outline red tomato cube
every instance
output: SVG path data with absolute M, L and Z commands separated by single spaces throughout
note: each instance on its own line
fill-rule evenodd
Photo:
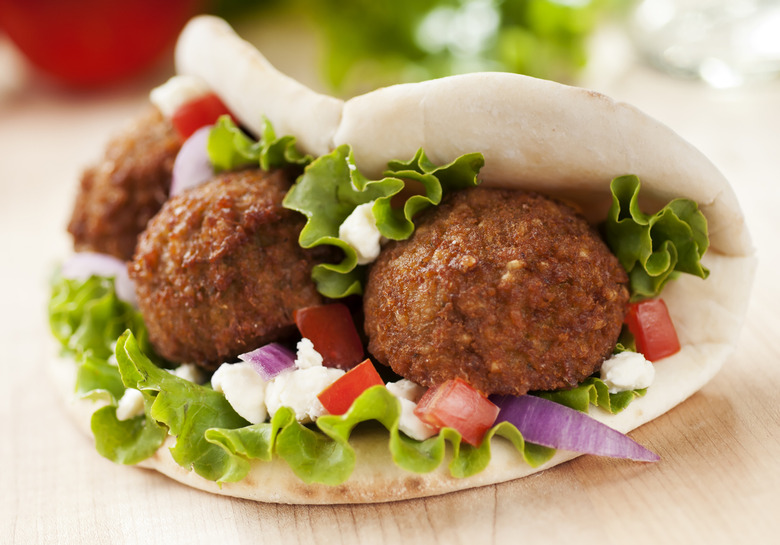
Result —
M 674 354 L 681 349 L 677 334 L 665 303 L 662 299 L 651 299 L 630 304 L 626 320 L 626 325 L 635 338 L 637 351 L 643 354 L 648 361 L 655 361 Z
M 422 421 L 438 429 L 445 427 L 453 428 L 460 433 L 464 441 L 473 446 L 479 446 L 485 433 L 493 424 L 499 413 L 499 408 L 462 379 L 458 378 L 446 381 L 438 386 L 430 389 L 423 395 L 414 412 Z
M 294 319 L 301 335 L 311 340 L 316 351 L 323 355 L 323 365 L 348 370 L 363 360 L 364 352 L 363 346 L 350 312 L 346 306 L 340 302 L 297 309 L 294 313 Z
M 385 384 L 384 383 L 370 360 L 366 360 L 354 367 L 316 396 L 330 414 L 340 415 L 346 413 L 354 402 L 364 391 L 373 386 Z
M 215 124 L 221 115 L 231 115 L 230 112 L 216 94 L 212 93 L 208 93 L 204 95 L 187 102 L 178 108 L 174 113 L 171 119 L 172 124 L 184 141 L 191 136 L 194 132 L 202 127 Z

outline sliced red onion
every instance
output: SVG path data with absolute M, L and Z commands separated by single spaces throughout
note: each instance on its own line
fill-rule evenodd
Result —
M 135 287 L 128 274 L 127 263 L 113 256 L 95 252 L 78 252 L 73 254 L 63 263 L 61 273 L 65 278 L 82 281 L 87 280 L 90 276 L 113 277 L 115 290 L 117 297 L 133 306 L 137 306 L 137 301 Z
M 267 381 L 272 379 L 283 371 L 294 368 L 295 364 L 295 353 L 282 345 L 277 343 L 270 343 L 255 350 L 238 356 L 239 359 L 251 364 L 256 371 Z
M 207 148 L 211 125 L 196 130 L 183 144 L 174 162 L 172 173 L 172 179 L 169 196 L 173 197 L 185 190 L 199 185 L 207 181 L 214 176 L 214 170 L 208 155 Z
M 526 395 L 518 397 L 508 396 L 491 396 L 491 401 L 500 407 L 500 411 L 495 423 L 506 421 L 514 425 L 522 434 L 526 441 L 543 446 L 588 454 L 650 462 L 658 461 L 660 457 L 639 444 L 632 439 L 581 412 L 536 396 Z

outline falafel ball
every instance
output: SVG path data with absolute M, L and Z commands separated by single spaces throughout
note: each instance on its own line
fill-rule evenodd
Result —
M 195 363 L 209 370 L 265 343 L 283 339 L 294 332 L 293 310 L 322 302 L 310 276 L 317 252 L 300 249 L 298 235 L 305 222 L 304 217 L 280 206 L 290 183 L 283 171 L 244 170 L 219 175 L 210 181 L 171 198 L 151 221 L 140 237 L 135 256 L 129 267 L 151 342 L 160 355 L 174 361 Z
M 450 194 L 439 207 L 426 211 L 410 240 L 389 243 L 370 270 L 364 298 L 365 322 L 369 353 L 404 377 L 429 387 L 459 376 L 484 394 L 522 395 L 531 390 L 550 390 L 575 386 L 597 370 L 614 349 L 628 305 L 627 274 L 592 227 L 569 206 L 536 194 L 512 190 L 473 188 Z
M 119 134 L 109 141 L 101 161 L 83 173 L 68 229 L 74 239 L 74 246 L 77 251 L 94 251 L 109 254 L 124 260 L 131 259 L 139 235 L 151 217 L 157 212 L 168 197 L 174 161 L 182 143 L 180 138 L 170 122 L 155 107 L 144 112 Z

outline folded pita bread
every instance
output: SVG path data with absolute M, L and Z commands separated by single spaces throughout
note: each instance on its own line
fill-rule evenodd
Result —
M 434 163 L 444 164 L 467 152 L 482 152 L 486 163 L 480 175 L 485 185 L 530 189 L 578 203 L 593 222 L 604 218 L 610 204 L 609 181 L 618 175 L 635 174 L 641 178 L 647 211 L 679 196 L 697 201 L 708 220 L 711 246 L 702 263 L 712 271 L 707 281 L 687 274 L 668 284 L 663 293 L 683 347 L 679 353 L 656 363 L 656 380 L 645 395 L 616 416 L 592 407 L 592 417 L 624 433 L 667 412 L 698 390 L 721 368 L 736 344 L 746 309 L 756 262 L 744 218 L 730 185 L 711 162 L 673 131 L 635 108 L 591 91 L 512 74 L 480 73 L 385 88 L 345 101 L 318 94 L 275 70 L 254 47 L 241 40 L 224 21 L 206 15 L 192 20 L 183 31 L 176 49 L 177 71 L 204 79 L 246 127 L 259 133 L 263 114 L 271 120 L 278 134 L 295 134 L 303 151 L 319 156 L 346 142 L 352 145 L 359 168 L 369 176 L 379 174 L 388 160 L 411 157 L 421 146 Z M 383 502 L 433 495 L 520 478 L 568 460 L 577 454 L 560 451 L 539 469 L 527 466 L 508 441 L 493 439 L 490 467 L 475 476 L 462 479 L 450 477 L 446 462 L 429 474 L 411 474 L 392 463 L 385 434 L 357 431 L 350 440 L 359 457 L 351 478 L 339 487 L 302 483 L 281 459 L 255 463 L 244 481 L 219 486 L 175 464 L 166 446 L 140 465 L 155 469 L 187 485 L 215 493 L 263 501 L 306 504 Z M 54 375 L 64 394 L 72 397 L 75 369 L 72 362 L 56 361 Z M 69 405 L 88 431 L 93 403 L 72 398 Z

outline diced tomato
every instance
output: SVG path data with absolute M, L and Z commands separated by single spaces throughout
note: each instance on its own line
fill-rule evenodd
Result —
M 215 93 L 208 93 L 200 97 L 194 99 L 185 103 L 176 110 L 172 116 L 171 121 L 177 131 L 183 139 L 186 139 L 196 131 L 202 127 L 214 124 L 221 115 L 231 115 L 231 113 Z
M 637 351 L 643 354 L 648 361 L 655 361 L 674 354 L 680 350 L 680 344 L 672 321 L 665 303 L 662 299 L 651 299 L 630 304 L 626 320 L 626 325 L 635 338 Z
M 462 379 L 456 378 L 444 382 L 437 387 L 429 389 L 423 396 L 413 412 L 424 422 L 438 429 L 445 427 L 453 428 L 460 433 L 464 441 L 474 446 L 479 446 L 485 433 L 493 424 L 499 413 L 499 408 L 479 392 Z
M 363 346 L 348 307 L 340 302 L 297 309 L 294 313 L 294 319 L 301 335 L 311 340 L 315 350 L 323 356 L 323 365 L 348 370 L 363 360 L 364 352 Z
M 370 387 L 384 384 L 381 378 L 370 360 L 368 358 L 350 370 L 320 393 L 317 397 L 325 408 L 331 414 L 340 415 L 346 413 L 358 396 Z

